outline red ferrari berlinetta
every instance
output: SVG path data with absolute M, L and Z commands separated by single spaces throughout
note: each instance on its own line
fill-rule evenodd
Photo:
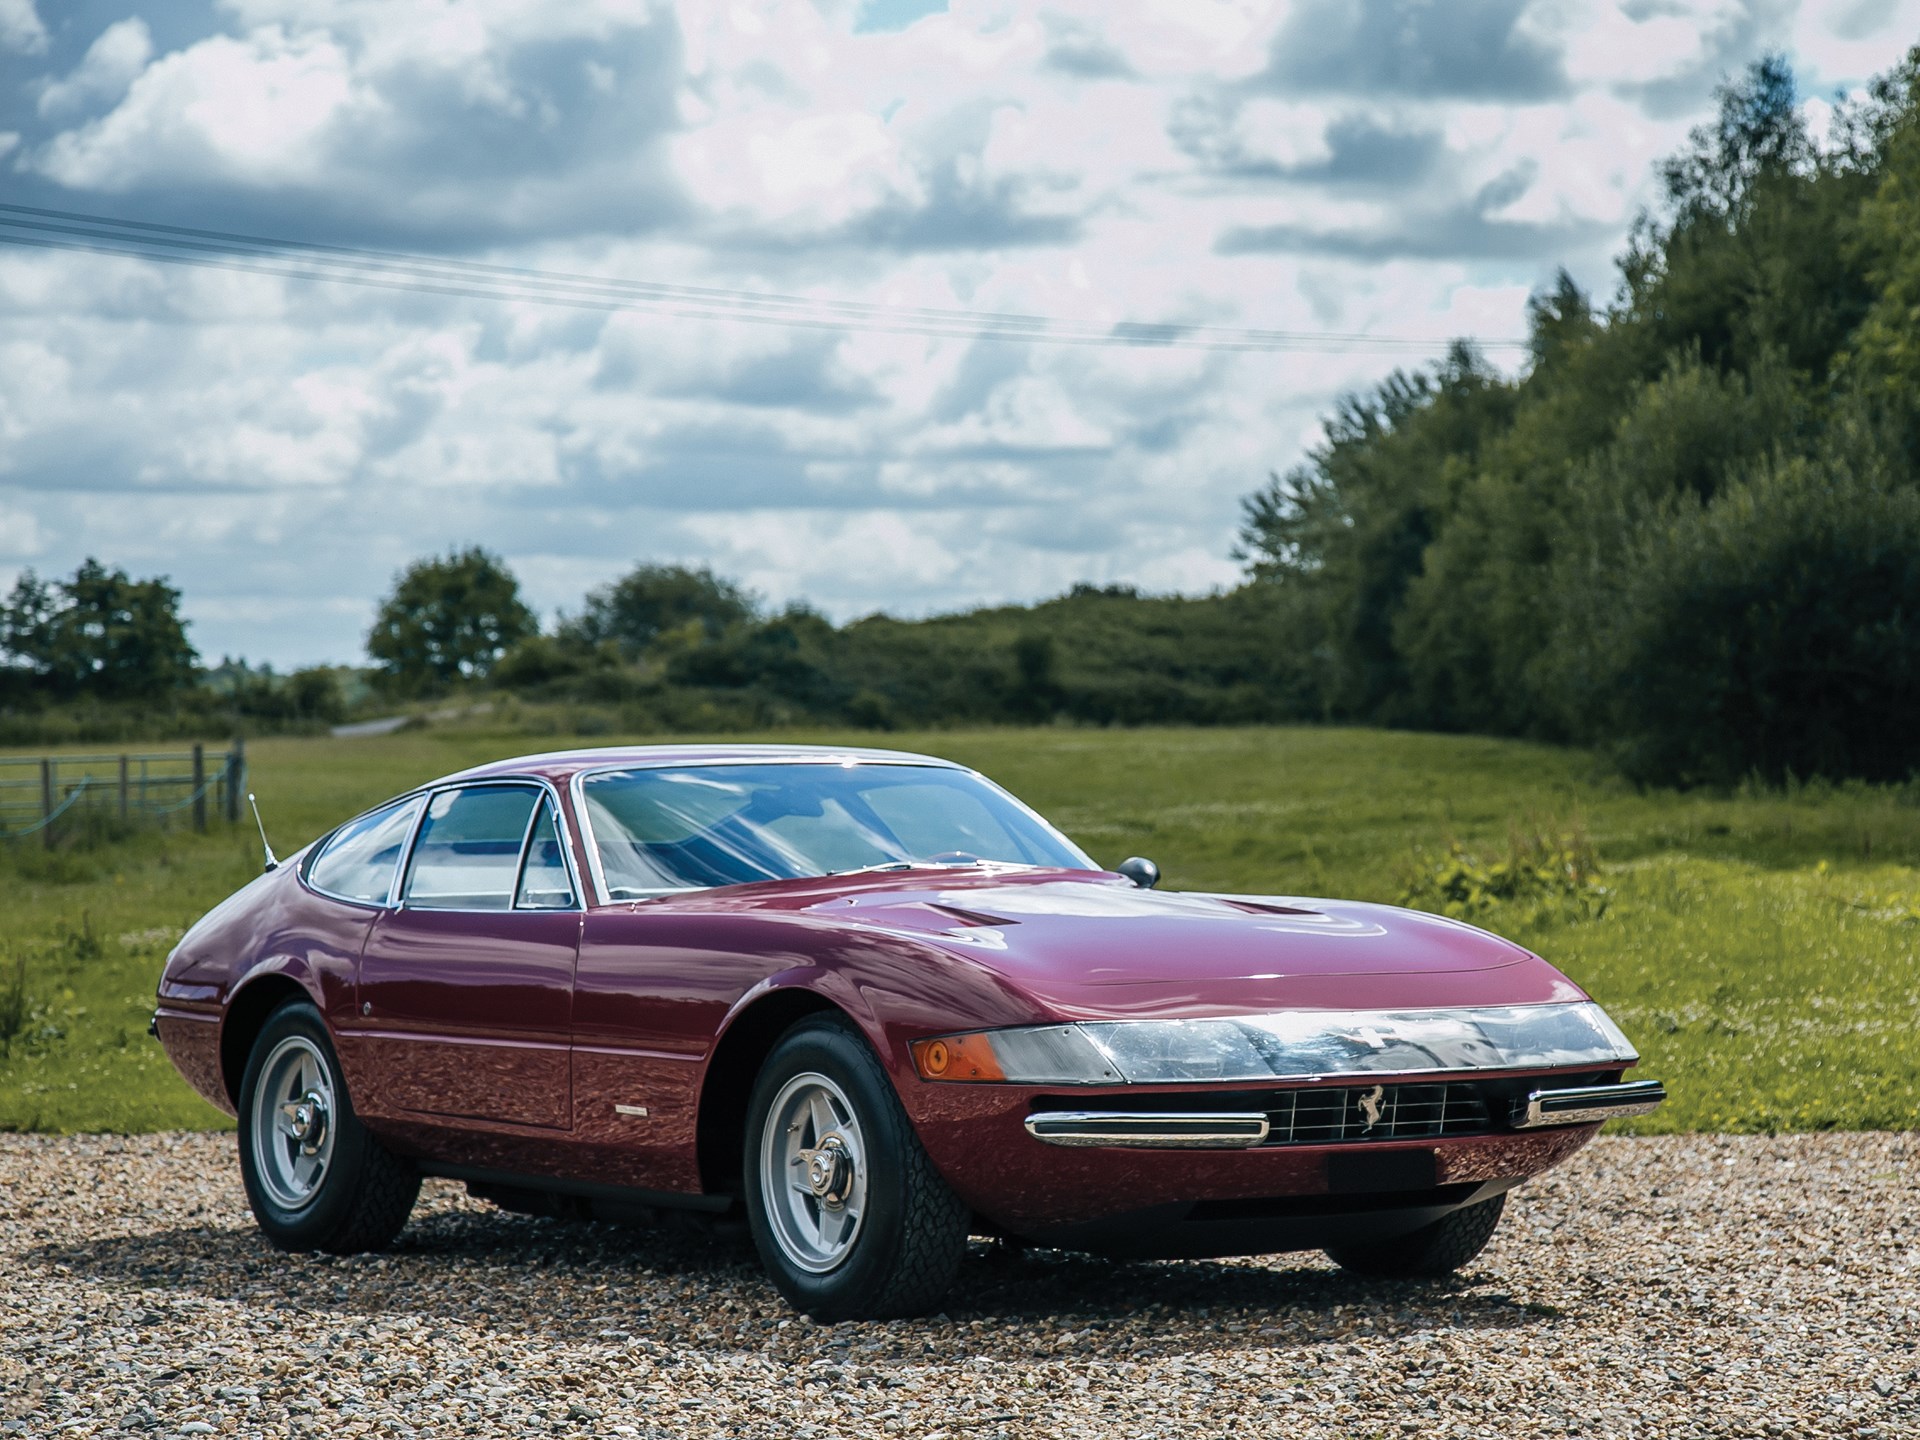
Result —
M 154 1030 L 185 1078 L 239 1121 L 239 1166 L 261 1229 L 279 1247 L 347 1252 L 385 1245 L 405 1225 L 423 1176 L 451 1177 L 513 1211 L 642 1220 L 668 1208 L 744 1216 L 772 1280 L 795 1305 L 820 1318 L 903 1315 L 936 1305 L 973 1234 L 1147 1258 L 1319 1249 L 1363 1275 L 1438 1275 L 1466 1263 L 1488 1242 L 1512 1187 L 1568 1157 L 1610 1116 L 1644 1113 L 1664 1098 L 1657 1082 L 1623 1080 L 1637 1054 L 1600 1007 L 1544 960 L 1494 935 L 1440 917 L 1364 903 L 1156 891 L 1149 861 L 1105 870 L 1036 813 L 972 770 L 934 758 L 882 751 L 734 745 L 580 751 L 512 759 L 431 782 L 348 821 L 265 873 L 196 924 L 165 963 Z

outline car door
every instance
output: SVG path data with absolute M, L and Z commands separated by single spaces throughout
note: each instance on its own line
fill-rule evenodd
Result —
M 428 797 L 400 883 L 397 904 L 376 917 L 363 948 L 359 970 L 360 1025 L 375 1076 L 371 1111 L 400 1118 L 431 1116 L 471 1123 L 564 1130 L 571 1125 L 570 1025 L 581 918 L 579 894 L 564 852 L 553 800 L 543 786 L 492 782 L 444 788 Z

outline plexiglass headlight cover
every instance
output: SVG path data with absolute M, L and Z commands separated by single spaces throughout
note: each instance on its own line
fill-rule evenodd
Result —
M 1214 1019 L 1088 1022 L 979 1032 L 990 1045 L 1005 1083 L 1076 1085 L 1265 1082 L 1384 1074 L 1601 1067 L 1633 1063 L 1639 1057 L 1630 1043 L 1597 1003 L 1580 1003 L 1401 1011 L 1295 1011 Z M 961 1078 L 927 1073 L 925 1079 Z

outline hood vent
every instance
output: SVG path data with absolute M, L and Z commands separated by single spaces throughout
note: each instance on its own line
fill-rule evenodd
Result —
M 948 904 L 936 902 L 924 902 L 924 908 L 950 918 L 967 927 L 1001 927 L 1018 924 L 1018 921 L 969 910 Z
M 1217 897 L 1212 897 L 1222 904 L 1241 912 L 1256 915 L 1289 916 L 1317 916 L 1320 912 L 1301 908 L 1248 900 Z

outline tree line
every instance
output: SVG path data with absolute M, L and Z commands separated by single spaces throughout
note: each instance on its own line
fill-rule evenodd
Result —
M 1248 495 L 1235 548 L 1246 578 L 1229 592 L 1190 598 L 1083 584 L 1051 600 L 909 621 L 876 615 L 837 626 L 802 603 L 775 609 L 708 568 L 645 562 L 544 627 L 501 559 L 478 547 L 420 559 L 397 577 L 367 637 L 368 669 L 274 675 L 234 662 L 198 669 L 171 587 L 86 563 L 69 582 L 23 577 L 0 616 L 0 709 L 217 691 L 233 713 L 307 724 L 351 706 L 470 691 L 613 708 L 627 729 L 724 729 L 815 722 L 877 727 L 1060 720 L 1096 724 L 1334 721 L 1525 736 L 1594 746 L 1643 782 L 1725 783 L 1749 776 L 1906 779 L 1920 764 L 1912 715 L 1920 688 L 1920 50 L 1838 115 L 1823 141 L 1809 135 L 1786 63 L 1765 59 L 1721 92 L 1717 116 L 1663 166 L 1664 205 L 1633 230 L 1613 297 L 1598 304 L 1563 273 L 1529 303 L 1530 359 L 1519 376 L 1500 375 L 1469 346 L 1340 402 L 1307 460 Z
M 1275 592 L 1309 692 L 1324 714 L 1398 725 L 1536 737 L 1600 746 L 1635 778 L 1674 782 L 1822 775 L 1903 779 L 1920 761 L 1913 718 L 1920 693 L 1920 115 L 1915 114 L 1919 51 L 1839 113 L 1824 144 L 1809 135 L 1786 63 L 1765 59 L 1721 93 L 1718 116 L 1663 166 L 1664 214 L 1642 220 L 1622 257 L 1617 294 L 1598 308 L 1566 276 L 1530 304 L 1532 361 L 1515 381 L 1493 374 L 1469 348 L 1342 404 L 1307 461 L 1248 498 L 1240 544 L 1256 584 Z

